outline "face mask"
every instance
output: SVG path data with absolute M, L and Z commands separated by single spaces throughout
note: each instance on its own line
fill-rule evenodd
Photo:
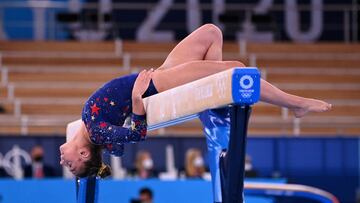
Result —
M 43 156 L 36 156 L 35 158 L 34 156 L 34 161 L 37 162 L 42 162 L 43 158 Z
M 204 165 L 204 161 L 203 158 L 199 157 L 197 157 L 195 158 L 193 163 L 195 167 L 202 167 Z
M 147 159 L 143 160 L 142 164 L 145 169 L 148 170 L 153 168 L 153 160 L 151 159 Z
M 248 163 L 245 163 L 245 170 L 248 171 L 252 170 L 252 164 Z

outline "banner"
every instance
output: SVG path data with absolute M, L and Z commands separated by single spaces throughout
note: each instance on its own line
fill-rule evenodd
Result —
M 214 23 L 222 29 L 226 40 L 245 40 L 263 42 L 283 41 L 304 42 L 329 41 L 356 41 L 359 37 L 359 21 L 358 3 L 351 0 L 338 1 L 334 0 L 310 0 L 306 1 L 292 0 L 260 0 L 256 1 L 248 0 L 239 1 L 235 0 L 140 0 L 135 2 L 131 0 L 89 0 L 85 1 L 75 0 L 61 0 L 72 4 L 62 4 L 63 9 L 55 9 L 50 5 L 56 1 L 49 1 L 47 11 L 34 7 L 15 9 L 9 4 L 3 7 L 3 20 L 0 24 L 0 39 L 34 39 L 39 40 L 52 39 L 104 40 L 117 38 L 141 41 L 172 41 L 181 39 L 198 27 L 206 23 Z M 81 3 L 97 3 L 90 5 L 85 5 Z M 76 4 L 69 10 L 67 6 Z M 53 5 L 61 8 L 59 4 Z

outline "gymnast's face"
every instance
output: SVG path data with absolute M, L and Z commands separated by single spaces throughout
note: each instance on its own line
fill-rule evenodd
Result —
M 80 175 L 85 170 L 85 166 L 84 162 L 85 162 L 90 159 L 90 152 L 87 141 L 83 139 L 82 130 L 79 130 L 75 135 L 73 139 L 67 142 L 60 146 L 60 164 L 66 167 L 76 176 Z

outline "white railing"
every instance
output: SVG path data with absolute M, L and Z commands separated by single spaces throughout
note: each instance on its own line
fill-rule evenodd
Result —
M 1 64 L 0 66 L 1 76 L 1 80 L 0 85 L 2 86 L 6 86 L 8 83 L 8 73 L 9 75 L 8 70 L 6 67 L 1 67 Z

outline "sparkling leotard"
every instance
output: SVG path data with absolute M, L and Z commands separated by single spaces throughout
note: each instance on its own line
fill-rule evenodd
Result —
M 132 75 L 123 76 L 112 80 L 105 84 L 92 94 L 85 104 L 82 113 L 82 119 L 90 135 L 90 138 L 93 143 L 99 145 L 103 145 L 106 150 L 112 155 L 121 156 L 124 150 L 124 143 L 137 142 L 144 140 L 147 132 L 146 115 L 137 115 L 132 113 L 132 90 L 138 74 L 130 74 Z M 143 97 L 150 96 L 157 93 L 155 86 L 151 81 L 148 89 L 145 93 Z M 124 124 L 128 117 L 131 120 L 130 125 L 126 126 Z

